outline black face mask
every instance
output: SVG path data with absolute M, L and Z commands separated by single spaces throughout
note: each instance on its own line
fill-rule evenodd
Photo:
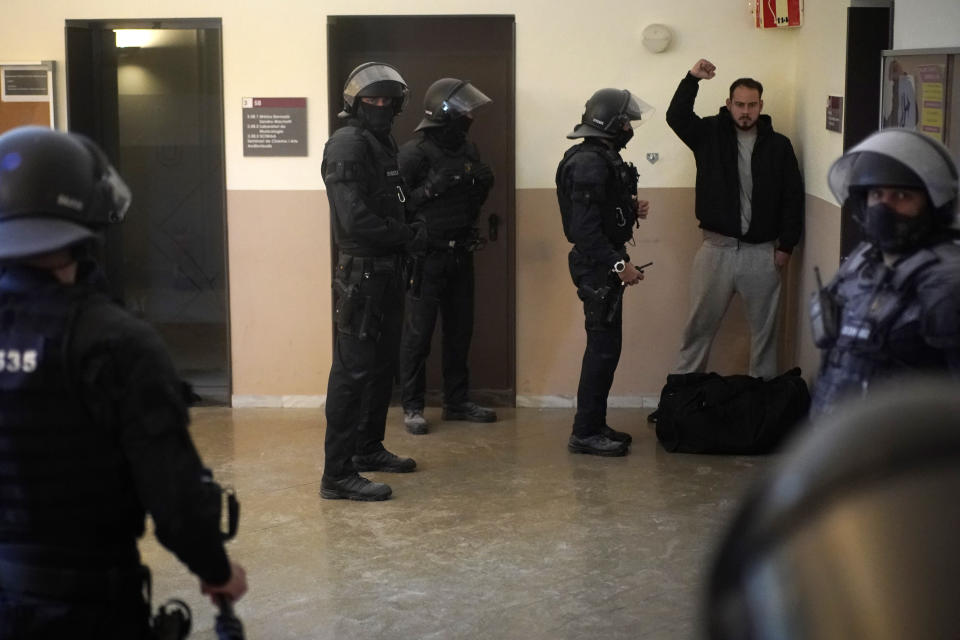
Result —
M 860 222 L 864 232 L 870 242 L 883 251 L 891 253 L 902 253 L 919 245 L 932 228 L 930 212 L 926 211 L 917 216 L 903 216 L 884 203 L 880 203 L 864 208 Z
M 459 147 L 465 143 L 467 133 L 472 123 L 472 119 L 464 116 L 454 119 L 444 126 L 432 129 L 433 136 L 437 143 L 445 148 L 454 149 Z
M 612 140 L 617 150 L 623 149 L 632 138 L 635 132 L 632 127 L 626 130 L 620 130 Z
M 385 134 L 389 133 L 392 126 L 395 115 L 394 109 L 392 105 L 382 106 L 377 106 L 361 102 L 358 106 L 357 113 L 358 119 L 363 123 L 365 127 L 375 133 L 381 134 Z

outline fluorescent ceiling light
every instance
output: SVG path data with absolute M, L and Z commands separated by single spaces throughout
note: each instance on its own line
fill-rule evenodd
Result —
M 115 29 L 116 48 L 132 48 L 149 46 L 153 38 L 153 30 L 149 29 Z

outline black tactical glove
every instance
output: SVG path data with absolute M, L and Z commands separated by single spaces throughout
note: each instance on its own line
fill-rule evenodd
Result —
M 457 185 L 462 181 L 463 177 L 460 173 L 448 168 L 438 170 L 431 168 L 424 183 L 424 188 L 425 194 L 429 197 L 437 197 L 452 187 Z
M 472 164 L 470 170 L 468 177 L 472 179 L 472 183 L 483 188 L 490 188 L 494 182 L 494 175 L 490 166 L 485 163 L 479 161 Z

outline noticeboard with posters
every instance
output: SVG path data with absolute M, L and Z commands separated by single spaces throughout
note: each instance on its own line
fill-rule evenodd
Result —
M 947 49 L 893 50 L 882 51 L 882 60 L 880 128 L 899 127 L 915 130 L 931 137 L 947 145 L 955 155 L 960 156 L 960 48 Z
M 34 125 L 54 127 L 54 61 L 42 61 L 40 62 L 0 62 L 0 133 L 19 126 Z

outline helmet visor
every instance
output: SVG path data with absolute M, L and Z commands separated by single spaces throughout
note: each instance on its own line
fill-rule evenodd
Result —
M 869 152 L 888 157 L 910 169 L 922 180 L 934 207 L 939 207 L 957 198 L 957 170 L 947 150 L 931 138 L 916 132 L 900 129 L 886 129 L 867 138 L 833 163 L 828 174 L 829 187 L 841 205 L 850 196 L 850 184 L 857 166 L 857 160 L 861 153 Z M 876 184 L 871 186 L 901 186 Z
M 468 82 L 466 82 L 458 87 L 450 96 L 443 101 L 440 108 L 443 113 L 455 117 L 469 114 L 474 110 L 493 101 L 488 96 Z
M 352 105 L 356 96 L 379 97 L 389 97 L 394 98 L 405 97 L 407 93 L 407 85 L 398 71 L 391 66 L 377 63 L 362 67 L 351 75 L 347 82 L 343 92 L 345 101 Z M 369 88 L 377 89 L 375 93 L 364 90 Z
M 649 120 L 652 115 L 655 111 L 655 108 L 627 91 L 627 99 L 625 107 L 620 112 L 628 117 L 631 122 L 631 126 L 635 129 Z

